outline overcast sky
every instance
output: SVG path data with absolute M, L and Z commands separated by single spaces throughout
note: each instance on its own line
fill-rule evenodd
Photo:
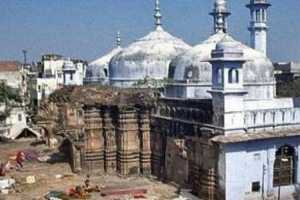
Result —
M 122 45 L 125 46 L 153 30 L 154 24 L 153 14 L 154 0 L 0 0 L 0 60 L 7 59 L 13 59 L 22 60 L 22 49 L 28 49 L 29 60 L 38 60 L 41 55 L 47 53 L 57 53 L 69 57 L 78 57 L 89 61 L 102 56 L 114 47 L 116 31 L 120 30 L 122 37 Z M 212 32 L 212 17 L 207 14 L 212 10 L 214 0 L 161 0 L 161 6 L 163 17 L 163 25 L 166 30 L 175 36 L 179 37 L 191 45 L 198 44 L 209 36 Z M 300 0 L 269 0 L 273 5 L 269 10 L 269 56 L 275 61 L 286 61 L 291 60 L 300 61 Z M 229 19 L 229 32 L 237 39 L 249 44 L 249 33 L 247 29 L 249 22 L 249 12 L 245 5 L 250 0 L 229 0 L 230 7 L 232 14 Z

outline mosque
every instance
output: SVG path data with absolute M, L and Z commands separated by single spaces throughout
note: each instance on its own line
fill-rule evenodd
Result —
M 153 31 L 126 47 L 121 48 L 119 33 L 117 39 L 117 48 L 105 56 L 93 62 L 90 66 L 90 79 L 96 82 L 101 79 L 107 84 L 121 88 L 144 87 L 138 84 L 144 83 L 147 88 L 153 86 L 152 82 L 158 82 L 162 83 L 163 92 L 156 107 L 151 115 L 151 173 L 160 179 L 173 181 L 180 185 L 189 187 L 201 198 L 209 200 L 222 199 L 230 200 L 245 199 L 286 199 L 290 196 L 300 194 L 300 98 L 276 98 L 276 82 L 274 76 L 272 61 L 267 57 L 267 36 L 268 30 L 267 11 L 271 4 L 266 0 L 251 0 L 247 6 L 250 11 L 251 20 L 249 25 L 250 37 L 250 47 L 236 40 L 228 32 L 228 18 L 230 14 L 226 0 L 215 0 L 213 11 L 209 14 L 213 16 L 214 33 L 206 40 L 192 47 L 187 44 L 182 40 L 173 36 L 164 29 L 162 24 L 159 0 L 155 1 L 155 27 Z

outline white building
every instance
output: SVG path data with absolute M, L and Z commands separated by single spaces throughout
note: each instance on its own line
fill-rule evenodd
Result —
M 300 176 L 299 154 L 300 146 L 300 99 L 294 98 L 276 98 L 275 85 L 272 62 L 266 56 L 266 17 L 261 18 L 260 15 L 266 15 L 266 8 L 270 5 L 264 0 L 257 1 L 251 0 L 248 6 L 252 12 L 256 11 L 263 32 L 262 35 L 256 33 L 258 29 L 258 24 L 254 23 L 251 35 L 253 43 L 251 48 L 233 39 L 224 29 L 227 25 L 226 16 L 223 12 L 226 11 L 226 0 L 216 0 L 215 9 L 217 16 L 221 18 L 215 21 L 215 27 L 221 27 L 210 39 L 189 51 L 183 56 L 177 58 L 173 77 L 177 80 L 189 80 L 190 77 L 192 81 L 185 81 L 181 86 L 178 81 L 171 92 L 166 94 L 171 97 L 206 99 L 210 99 L 212 103 L 212 121 L 202 127 L 212 131 L 208 141 L 213 143 L 213 148 L 216 152 L 214 165 L 210 169 L 216 169 L 217 178 L 216 185 L 217 190 L 213 198 L 230 200 L 243 199 L 260 199 L 275 198 L 288 199 L 299 192 Z M 202 162 L 210 160 L 209 155 L 203 155 Z M 195 69 L 189 69 L 188 66 L 195 66 Z M 197 57 L 191 56 L 198 52 Z M 192 85 L 196 89 L 189 89 Z
M 29 137 L 40 138 L 41 136 L 39 132 L 34 130 L 27 125 L 27 114 L 23 106 L 17 105 L 17 104 L 11 107 L 5 104 L 6 103 L 1 103 L 0 108 L 0 138 L 5 139 L 10 139 L 12 140 L 17 139 L 21 137 Z
M 64 86 L 77 85 L 83 85 L 83 81 L 85 76 L 87 63 L 84 61 L 76 59 L 66 59 L 62 56 L 58 55 L 50 54 L 42 56 L 42 59 L 38 66 L 39 70 L 38 75 L 36 86 L 37 93 L 37 97 L 38 105 L 42 98 L 49 96 L 53 91 Z

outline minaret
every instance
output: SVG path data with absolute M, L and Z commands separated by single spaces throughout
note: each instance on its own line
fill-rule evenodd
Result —
M 268 29 L 267 22 L 267 9 L 272 5 L 267 2 L 267 0 L 250 0 L 250 4 L 246 5 L 246 7 L 250 9 L 251 19 L 251 21 L 248 30 L 249 30 L 251 34 L 250 41 L 251 47 L 259 51 L 260 51 L 266 55 L 267 53 L 267 33 Z
M 116 42 L 117 48 L 121 48 L 121 35 L 119 30 L 117 33 Z
M 216 49 L 212 51 L 211 55 L 212 59 L 209 61 L 212 66 L 212 90 L 208 92 L 210 92 L 212 96 L 213 114 L 213 123 L 217 128 L 218 132 L 226 135 L 238 132 L 242 132 L 244 129 L 244 98 L 247 93 L 244 89 L 243 72 L 243 65 L 246 61 L 244 58 L 243 50 L 240 48 L 240 44 L 227 35 L 216 45 Z
M 155 13 L 154 15 L 155 21 L 155 27 L 156 29 L 160 29 L 162 24 L 161 22 L 162 16 L 160 12 L 160 2 L 159 0 L 155 0 L 155 11 L 154 9 Z
M 221 31 L 225 33 L 227 32 L 228 25 L 227 22 L 227 18 L 231 13 L 228 11 L 227 6 L 227 1 L 225 0 L 216 0 L 214 4 L 214 8 L 212 12 L 209 14 L 212 15 L 214 18 L 214 29 L 215 33 Z

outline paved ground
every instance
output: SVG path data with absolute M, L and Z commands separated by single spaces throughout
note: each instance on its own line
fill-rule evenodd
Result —
M 37 162 L 38 161 L 27 161 L 21 171 L 12 170 L 6 177 L 12 177 L 17 181 L 15 191 L 7 195 L 0 195 L 0 199 L 9 200 L 31 200 L 35 199 L 37 200 L 44 199 L 43 197 L 49 190 L 62 191 L 68 191 L 69 189 L 78 185 L 83 185 L 86 175 L 77 175 L 72 173 L 68 164 L 63 162 L 53 164 Z M 144 188 L 148 190 L 147 195 L 147 199 L 167 200 L 176 198 L 176 193 L 177 189 L 175 187 L 153 180 L 148 179 L 141 177 L 122 178 L 117 176 L 112 175 L 110 176 L 96 176 L 91 178 L 91 184 L 111 188 Z M 0 152 L 1 154 L 0 159 L 3 161 L 13 157 L 19 150 L 26 149 L 32 149 L 36 151 L 40 154 L 50 153 L 45 146 L 31 147 L 28 141 L 26 142 L 22 142 L 6 144 L 0 143 Z M 99 193 L 94 193 L 91 199 L 100 200 L 102 199 L 109 200 L 123 199 L 121 198 L 105 198 L 101 197 Z M 32 184 L 26 184 L 26 176 L 35 176 L 36 182 Z M 67 175 L 62 178 L 57 178 L 56 175 Z

